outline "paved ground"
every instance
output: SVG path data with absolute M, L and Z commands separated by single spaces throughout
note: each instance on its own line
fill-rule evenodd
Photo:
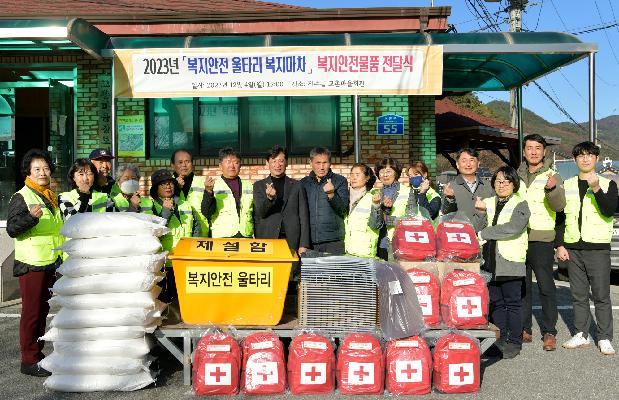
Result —
M 544 352 L 541 348 L 541 340 L 525 346 L 520 356 L 512 360 L 501 360 L 494 358 L 482 357 L 482 390 L 477 395 L 445 395 L 434 393 L 422 398 L 477 399 L 591 399 L 604 400 L 619 399 L 619 356 L 602 356 L 596 347 L 578 350 L 567 350 L 560 348 L 555 352 Z M 163 350 L 160 360 L 163 370 L 156 386 L 130 393 L 110 393 L 70 394 L 47 392 L 42 385 L 44 378 L 28 377 L 19 373 L 18 329 L 19 319 L 14 316 L 20 312 L 20 305 L 0 305 L 0 359 L 4 360 L 0 365 L 0 399 L 20 400 L 49 399 L 77 399 L 96 400 L 101 399 L 154 400 L 159 399 L 174 400 L 194 397 L 190 387 L 183 386 L 181 365 Z M 566 340 L 572 327 L 572 313 L 568 283 L 559 282 L 560 319 L 558 326 L 560 342 Z M 615 346 L 619 351 L 619 287 L 617 283 L 619 276 L 615 275 L 612 290 L 615 324 Z M 274 397 L 285 399 L 294 397 L 288 394 Z M 305 399 L 322 398 L 327 396 L 304 396 Z M 346 397 L 334 394 L 328 398 L 336 399 Z M 363 399 L 380 397 L 364 396 Z M 537 317 L 540 311 L 535 311 Z M 534 335 L 539 336 L 538 330 Z

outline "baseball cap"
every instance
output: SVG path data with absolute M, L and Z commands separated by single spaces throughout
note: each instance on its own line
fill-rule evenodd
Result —
M 102 159 L 113 159 L 115 158 L 109 150 L 101 148 L 99 148 L 92 151 L 89 156 L 89 159 L 93 160 Z

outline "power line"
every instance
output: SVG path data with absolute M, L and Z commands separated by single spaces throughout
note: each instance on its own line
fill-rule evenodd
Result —
M 540 6 L 539 13 L 538 11 L 537 21 L 535 26 L 534 31 L 537 31 L 539 25 L 540 19 L 540 18 L 542 11 L 544 3 L 544 0 L 542 0 Z
M 554 9 L 556 14 L 561 22 L 566 32 L 569 31 L 569 30 L 566 25 L 554 2 L 554 0 L 550 0 L 552 5 Z
M 613 21 L 617 21 L 617 19 L 615 15 L 613 6 L 611 0 L 608 0 L 610 7 L 613 18 Z M 617 27 L 618 32 L 619 31 L 619 27 Z
M 616 22 L 606 25 L 602 24 L 598 24 L 597 27 L 589 29 L 573 32 L 568 32 L 574 35 L 578 35 L 588 33 L 592 33 L 597 31 L 609 29 L 610 28 L 619 26 L 619 22 L 614 21 Z
M 619 65 L 619 61 L 615 52 L 614 46 L 613 46 L 611 41 L 606 30 L 603 30 L 605 36 L 609 44 L 614 58 L 617 64 Z M 593 0 L 599 17 L 601 22 L 604 23 L 600 10 L 598 5 L 597 0 Z

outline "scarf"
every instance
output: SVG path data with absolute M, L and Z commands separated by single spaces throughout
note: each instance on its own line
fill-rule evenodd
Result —
M 350 195 L 350 207 L 348 207 L 352 210 L 358 201 L 364 196 L 367 191 L 365 185 L 364 187 L 357 189 L 355 189 L 351 187 L 349 191 Z
M 43 186 L 39 185 L 28 177 L 26 177 L 25 181 L 25 185 L 39 194 L 50 203 L 53 205 L 54 209 L 58 209 L 58 201 L 56 195 L 49 185 Z

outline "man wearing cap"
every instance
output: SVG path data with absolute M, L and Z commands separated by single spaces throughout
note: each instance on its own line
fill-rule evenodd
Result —
M 240 154 L 230 147 L 219 150 L 219 165 L 222 175 L 214 179 L 210 177 L 205 177 L 205 193 L 201 207 L 203 215 L 207 216 L 211 223 L 211 236 L 215 238 L 243 237 L 252 238 L 254 233 L 253 216 L 253 187 L 250 182 L 240 179 L 239 175 L 241 164 Z
M 161 244 L 164 251 L 171 251 L 182 237 L 196 237 L 201 235 L 200 224 L 194 216 L 193 211 L 189 203 L 175 194 L 175 190 L 177 186 L 177 182 L 170 171 L 163 169 L 154 172 L 151 177 L 151 181 L 152 185 L 150 190 L 153 206 L 153 214 L 164 218 L 167 222 L 166 226 L 170 229 L 170 232 L 160 238 Z M 160 300 L 168 303 L 176 298 L 176 289 L 174 277 L 171 266 L 167 263 L 166 266 L 166 278 L 162 286 L 164 288 L 160 296 Z
M 202 237 L 209 235 L 209 226 L 208 219 L 202 214 L 201 205 L 205 190 L 205 177 L 194 175 L 194 168 L 192 155 L 187 149 L 176 149 L 173 153 L 170 159 L 170 164 L 173 171 L 173 175 L 177 183 L 175 194 L 180 198 L 188 202 L 194 212 L 194 216 L 200 224 L 201 232 Z
M 98 172 L 98 174 L 94 185 L 94 189 L 99 192 L 110 194 L 115 183 L 115 180 L 111 177 L 112 165 L 111 160 L 115 158 L 108 150 L 100 148 L 91 151 L 89 158 L 95 166 Z

